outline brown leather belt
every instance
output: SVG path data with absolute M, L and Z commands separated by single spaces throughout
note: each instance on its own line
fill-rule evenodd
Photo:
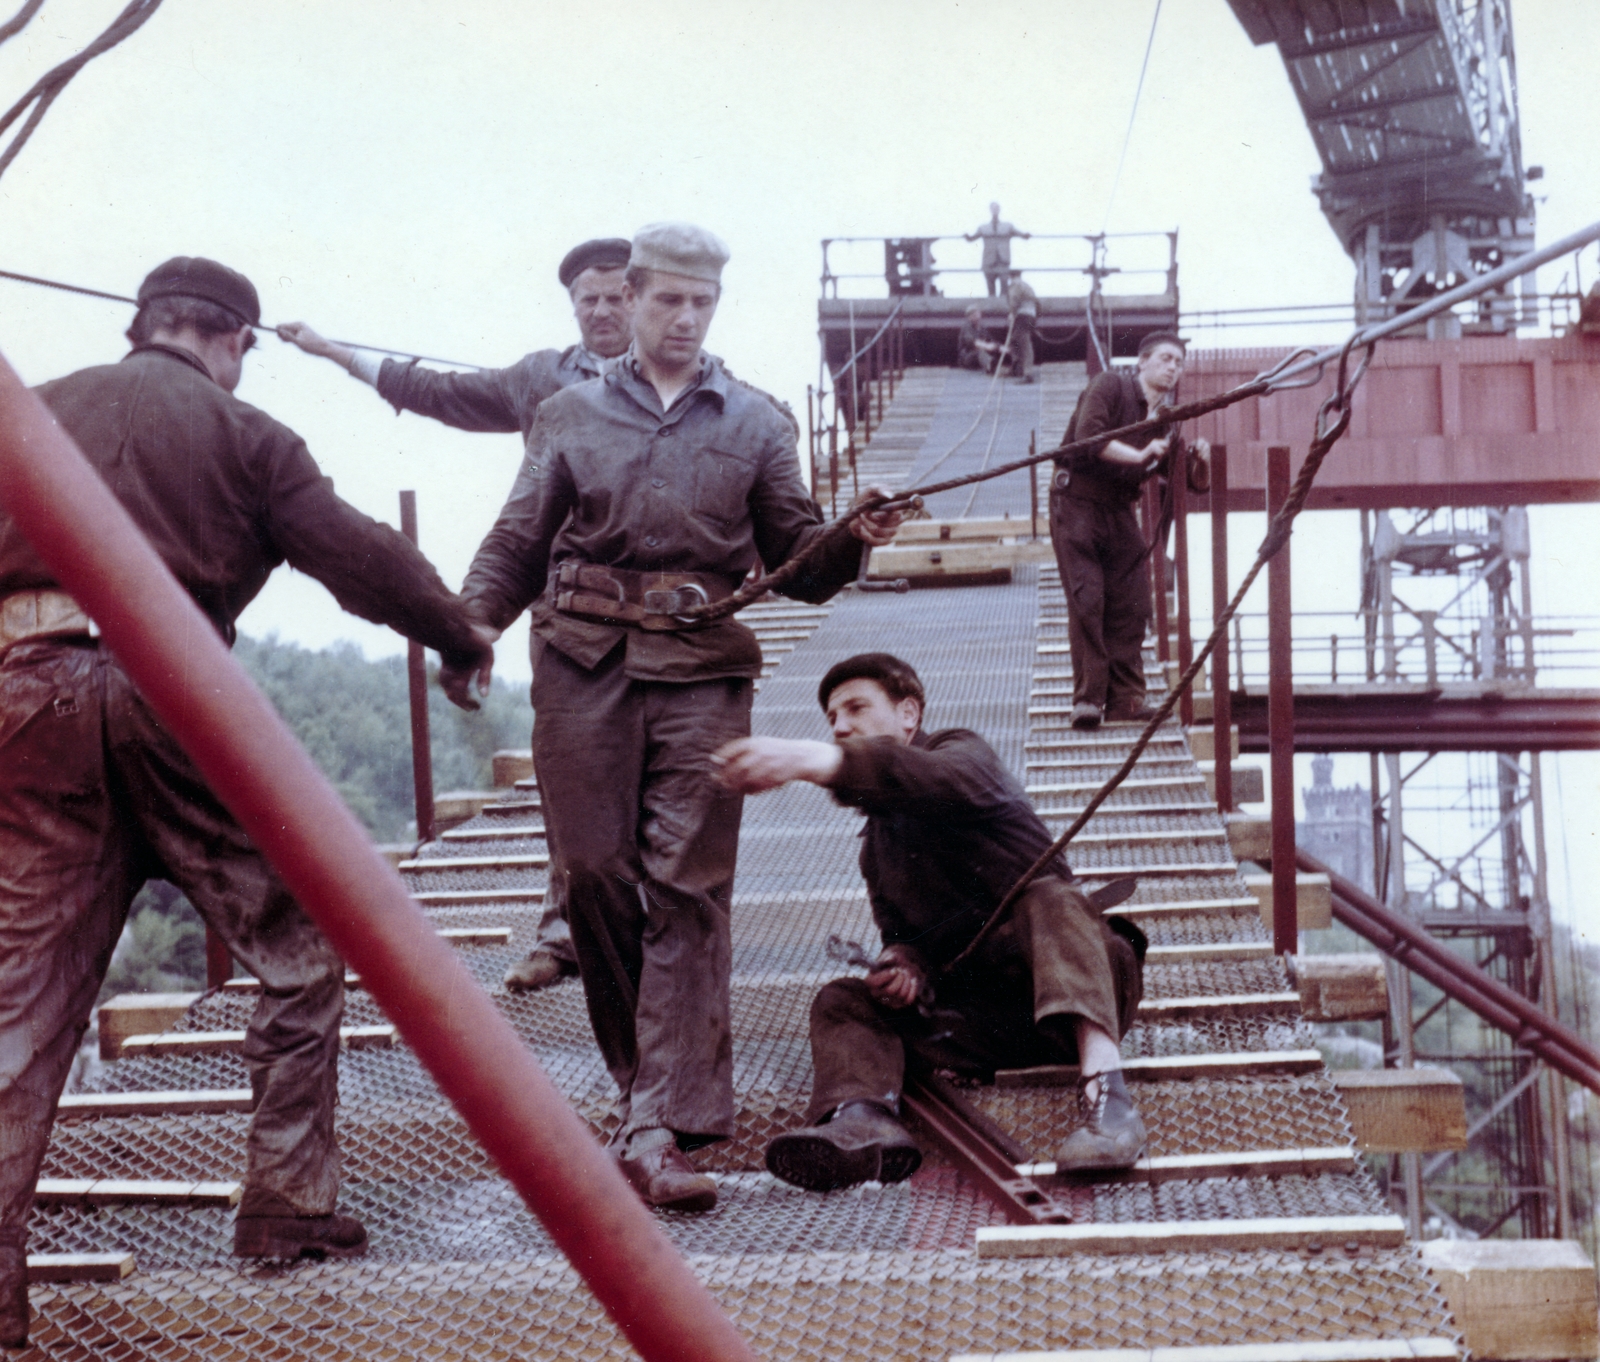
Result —
M 567 560 L 559 565 L 556 577 L 555 607 L 563 613 L 609 623 L 633 625 L 647 631 L 682 631 L 699 627 L 700 621 L 683 618 L 683 612 L 696 605 L 719 601 L 732 593 L 724 578 L 707 573 L 639 572 Z
M 60 637 L 92 637 L 98 634 L 95 624 L 71 596 L 59 590 L 44 589 L 15 592 L 0 598 L 0 656 L 16 644 L 29 639 Z

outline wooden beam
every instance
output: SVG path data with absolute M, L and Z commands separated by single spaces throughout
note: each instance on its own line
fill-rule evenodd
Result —
M 531 750 L 519 750 L 510 749 L 497 751 L 491 756 L 492 783 L 497 790 L 513 788 L 518 780 L 530 778 L 534 775 Z
M 234 1207 L 242 1198 L 242 1184 L 231 1181 L 178 1181 L 106 1179 L 41 1179 L 36 1183 L 35 1202 L 42 1205 L 95 1207 L 132 1204 L 174 1207 Z
M 1382 957 L 1369 953 L 1292 956 L 1294 977 L 1298 991 L 1302 1015 L 1309 1021 L 1328 1022 L 1384 1019 L 1388 1014 L 1387 974 Z
M 252 1090 L 241 1089 L 75 1094 L 64 1094 L 59 1101 L 58 1118 L 78 1118 L 128 1116 L 160 1116 L 252 1111 L 255 1105 Z
M 1331 883 L 1326 875 L 1299 872 L 1296 876 L 1298 926 L 1300 930 L 1324 930 L 1332 926 L 1332 906 Z M 1247 889 L 1256 897 L 1262 921 L 1270 931 L 1273 918 L 1273 876 L 1265 874 L 1244 874 L 1243 879 Z
M 1312 1176 L 1353 1173 L 1355 1154 L 1350 1147 L 1317 1148 L 1194 1154 L 1147 1157 L 1138 1161 L 1132 1168 L 1094 1175 L 1094 1181 L 1159 1183 L 1233 1177 Z M 1033 1178 L 1068 1177 L 1077 1178 L 1083 1175 L 1069 1171 L 1061 1174 L 1056 1163 L 1049 1161 L 1018 1166 L 1018 1174 Z
M 1432 1240 L 1421 1245 L 1423 1261 L 1437 1280 L 1474 1358 L 1492 1362 L 1542 1358 L 1594 1358 L 1600 1351 L 1600 1332 L 1595 1267 L 1581 1245 L 1570 1240 Z
M 1213 726 L 1191 726 L 1186 732 L 1192 756 L 1198 761 L 1214 761 L 1216 753 L 1215 730 Z M 1240 738 L 1238 726 L 1233 724 L 1230 728 L 1231 738 L 1231 756 L 1236 759 L 1240 754 Z
M 116 1282 L 135 1272 L 135 1261 L 132 1253 L 120 1252 L 102 1253 L 51 1253 L 29 1254 L 27 1258 L 28 1280 L 34 1284 L 49 1283 Z
M 1462 1079 L 1449 1070 L 1438 1068 L 1414 1068 L 1408 1069 L 1330 1070 L 1330 1077 L 1345 1099 L 1359 1148 L 1378 1153 L 1427 1152 L 1464 1149 L 1466 1145 L 1466 1120 Z
M 1262 769 L 1258 766 L 1247 764 L 1234 764 L 1232 768 L 1234 785 L 1234 798 L 1237 803 L 1259 803 L 1265 800 L 1265 783 Z M 1208 794 L 1214 801 L 1215 797 L 1216 764 L 1214 760 L 1202 760 L 1197 763 L 1206 782 Z
M 1303 1050 L 1219 1053 L 1136 1058 L 1124 1061 L 1123 1071 L 1128 1081 L 1161 1081 L 1209 1078 L 1253 1077 L 1265 1074 L 1296 1075 L 1317 1072 L 1323 1067 L 1321 1052 L 1315 1049 Z M 1079 1067 L 1074 1065 L 1053 1065 L 1013 1070 L 997 1070 L 994 1085 L 1001 1089 L 1074 1086 L 1078 1081 Z
M 244 1030 L 182 1033 L 170 1032 L 129 1037 L 122 1045 L 121 1058 L 162 1055 L 169 1056 L 192 1056 L 214 1054 L 236 1053 L 242 1050 L 246 1034 Z M 390 1024 L 340 1028 L 341 1048 L 352 1049 L 388 1049 L 394 1046 L 396 1031 Z
M 1300 1015 L 1300 997 L 1294 991 L 1232 995 L 1162 998 L 1147 998 L 1139 1004 L 1138 1019 L 1145 1022 L 1175 1022 L 1215 1017 L 1256 1016 L 1283 1017 Z
M 499 856 L 415 859 L 402 862 L 398 868 L 403 872 L 418 872 L 492 870 L 526 870 L 547 868 L 549 861 L 549 853 L 530 853 L 517 855 Z
M 1452 1362 L 1460 1356 L 1453 1342 L 1445 1338 L 1414 1338 L 1406 1339 L 1365 1339 L 1279 1343 L 1247 1343 L 1228 1345 L 1168 1346 L 1152 1348 L 1127 1348 L 963 1354 L 951 1357 L 948 1362 L 1425 1362 Z
M 1353 1215 L 1109 1224 L 1091 1224 L 984 1227 L 976 1231 L 976 1247 L 979 1258 L 1045 1257 L 1081 1253 L 1215 1252 L 1265 1249 L 1300 1250 L 1356 1244 L 1384 1248 L 1400 1247 L 1405 1242 L 1404 1221 L 1394 1215 Z
M 130 1036 L 167 1030 L 179 1020 L 193 1003 L 202 996 L 199 992 L 175 993 L 123 994 L 110 999 L 100 1006 L 97 1015 L 100 1058 L 109 1060 L 117 1057 L 125 1040 Z
M 1149 947 L 1145 958 L 1145 965 L 1264 960 L 1272 958 L 1271 944 L 1267 942 L 1214 942 L 1188 945 L 1161 945 Z
M 1271 821 L 1270 816 L 1235 812 L 1225 815 L 1226 829 L 1231 851 L 1238 861 L 1249 860 L 1264 864 L 1271 859 Z
M 462 891 L 432 891 L 414 892 L 411 896 L 420 906 L 453 907 L 491 905 L 530 901 L 542 902 L 546 890 L 541 886 L 529 886 L 520 888 Z

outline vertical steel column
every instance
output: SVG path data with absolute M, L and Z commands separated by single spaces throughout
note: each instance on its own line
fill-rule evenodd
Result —
M 1539 948 L 1542 952 L 1541 971 L 1543 1005 L 1549 1014 L 1559 1020 L 1552 924 L 1550 917 L 1542 784 L 1541 753 L 1532 750 L 1529 754 L 1529 796 L 1533 825 L 1534 910 L 1538 916 Z M 1546 1080 L 1550 1110 L 1556 1205 L 1555 1210 L 1555 1231 L 1557 1238 L 1574 1238 L 1572 1210 L 1572 1171 L 1566 1094 L 1563 1078 L 1555 1069 L 1546 1067 Z
M 1030 506 L 1031 540 L 1035 542 L 1038 540 L 1038 519 L 1039 507 L 1037 478 L 1038 466 L 1031 463 L 1025 471 L 1029 480 Z M 1028 454 L 1030 459 L 1036 454 L 1036 437 L 1038 433 L 1030 430 Z
M 1190 592 L 1187 524 L 1189 495 L 1186 458 L 1184 466 L 1175 472 L 1174 501 L 1174 547 L 1177 618 L 1177 661 L 1180 675 L 1186 672 L 1193 659 L 1193 645 L 1190 620 Z M 1191 686 L 1179 700 L 1179 722 L 1186 729 L 1194 725 L 1194 706 Z
M 1274 954 L 1284 955 L 1298 950 L 1298 929 L 1294 810 L 1294 719 L 1290 569 L 1290 543 L 1287 539 L 1268 564 L 1269 704 L 1269 753 L 1271 781 L 1271 821 Z M 1290 484 L 1290 449 L 1285 446 L 1272 446 L 1267 450 L 1266 509 L 1269 520 L 1287 500 Z
M 1400 754 L 1386 753 L 1384 757 L 1389 789 L 1386 903 L 1397 913 L 1408 914 L 1404 848 L 1403 781 Z M 1398 1050 L 1396 1067 L 1411 1068 L 1415 1065 L 1412 980 L 1410 972 L 1402 964 L 1394 963 L 1391 977 L 1391 1007 Z M 1400 1154 L 1407 1234 L 1414 1239 L 1420 1239 L 1424 1200 L 1419 1153 Z
M 414 793 L 418 842 L 423 843 L 434 841 L 437 832 L 435 813 L 425 652 L 421 644 L 408 641 L 407 661 Z M 415 491 L 405 490 L 399 493 L 402 534 L 414 544 L 420 544 Z
M 1161 498 L 1156 479 L 1152 478 L 1144 483 L 1144 497 L 1145 527 L 1147 538 L 1154 541 L 1150 552 L 1158 660 L 1163 666 L 1172 659 L 1168 638 L 1169 616 L 1167 605 L 1166 554 L 1165 536 L 1162 531 Z
M 44 406 L 0 359 L 0 498 L 39 557 L 99 626 L 106 643 L 154 713 L 180 741 L 210 787 L 232 812 L 381 1007 L 638 1352 L 650 1362 L 755 1362 L 750 1349 L 508 1022 L 418 907 L 353 815 L 229 653 L 214 629 Z
M 1225 818 L 1234 808 L 1232 770 L 1231 698 L 1228 640 L 1224 637 L 1213 650 L 1211 662 L 1216 800 L 1219 810 Z M 1213 628 L 1230 598 L 1227 531 L 1228 463 L 1226 444 L 1213 445 L 1210 497 L 1211 517 Z

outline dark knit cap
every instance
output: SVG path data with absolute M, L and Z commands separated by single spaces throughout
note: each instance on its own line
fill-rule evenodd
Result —
M 1153 352 L 1159 345 L 1170 344 L 1186 352 L 1188 342 L 1171 330 L 1159 330 L 1147 334 L 1142 338 L 1137 354 L 1141 359 Z
M 589 268 L 612 269 L 624 268 L 628 265 L 632 248 L 630 240 L 614 238 L 589 240 L 570 250 L 559 265 L 558 276 L 563 287 L 569 289 L 580 274 Z
M 197 298 L 217 305 L 238 316 L 242 322 L 254 326 L 260 325 L 260 304 L 256 289 L 245 276 L 217 262 L 205 258 L 180 256 L 169 260 L 156 268 L 144 279 L 136 299 L 141 306 L 156 299 L 177 296 Z
M 919 676 L 910 665 L 894 655 L 883 653 L 863 653 L 841 660 L 830 668 L 818 687 L 818 705 L 826 712 L 833 691 L 850 680 L 867 679 L 876 682 L 893 702 L 908 698 L 915 699 L 921 707 L 926 705 L 925 693 Z

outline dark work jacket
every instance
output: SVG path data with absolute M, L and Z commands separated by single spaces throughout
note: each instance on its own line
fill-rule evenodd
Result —
M 379 371 L 377 390 L 397 409 L 419 413 L 458 429 L 476 432 L 521 433 L 527 443 L 539 405 L 562 388 L 598 377 L 605 363 L 578 344 L 561 351 L 550 349 L 530 353 L 509 367 L 471 372 L 442 372 L 421 368 L 417 364 L 386 360 Z
M 1081 395 L 1063 442 L 1091 439 L 1098 434 L 1147 419 L 1148 405 L 1137 377 L 1124 373 L 1107 371 L 1096 376 Z M 1082 500 L 1125 505 L 1137 499 L 1145 476 L 1139 467 L 1117 464 L 1101 457 L 1102 446 L 1071 456 L 1068 495 Z M 1136 441 L 1140 447 L 1167 434 L 1168 427 L 1162 426 Z
M 983 738 L 968 729 L 946 729 L 930 735 L 919 730 L 908 747 L 889 738 L 844 741 L 842 766 L 830 786 L 837 801 L 867 814 L 860 863 L 875 920 L 885 943 L 911 946 L 929 966 L 937 967 L 959 954 L 1018 878 L 1055 840 L 1031 806 L 1022 787 Z M 1065 880 L 1073 877 L 1064 859 L 1058 858 L 1053 872 Z
M 752 631 L 732 619 L 680 632 L 653 632 L 562 614 L 553 606 L 554 567 L 567 559 L 640 572 L 696 572 L 720 577 L 731 593 L 757 561 L 772 570 L 821 536 L 824 516 L 801 482 L 794 419 L 774 399 L 729 376 L 716 358 L 703 355 L 699 375 L 666 412 L 630 354 L 596 380 L 567 388 L 541 403 L 521 468 L 499 517 L 479 548 L 465 580 L 462 595 L 492 626 L 503 629 L 530 605 L 533 633 L 583 667 L 593 668 L 625 639 L 625 673 L 639 680 L 682 682 L 760 675 L 761 653 Z M 814 570 L 794 581 L 785 594 L 816 603 L 829 598 L 857 574 L 861 544 L 851 537 Z
M 40 386 L 38 393 L 171 570 L 228 642 L 234 639 L 234 621 L 283 561 L 324 583 L 346 611 L 391 627 L 459 663 L 477 655 L 469 614 L 417 549 L 398 532 L 367 517 L 337 496 L 298 435 L 265 413 L 237 399 L 213 381 L 199 361 L 182 350 L 149 344 L 137 348 L 119 363 L 86 369 Z M 10 518 L 0 510 L 0 594 L 59 586 Z

